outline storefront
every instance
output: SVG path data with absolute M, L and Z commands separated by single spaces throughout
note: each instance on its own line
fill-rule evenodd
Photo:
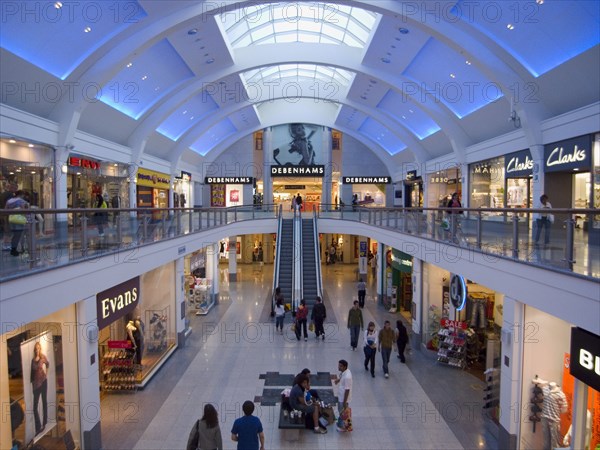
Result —
M 375 207 L 385 207 L 386 195 L 386 186 L 391 184 L 391 176 L 344 176 L 342 179 L 342 184 L 352 185 L 352 205 Z
M 431 264 L 423 264 L 423 298 L 422 311 L 426 312 L 423 316 L 422 331 L 422 344 L 427 350 L 436 354 L 438 362 L 467 370 L 470 373 L 488 382 L 488 374 L 497 372 L 489 382 L 493 383 L 494 389 L 498 388 L 500 361 L 500 337 L 503 318 L 503 295 L 462 277 L 457 274 L 452 274 Z M 447 337 L 456 333 L 454 346 L 447 344 L 452 340 Z M 491 408 L 497 408 L 497 402 L 487 405 Z M 496 401 L 500 396 L 493 396 Z
M 461 197 L 462 193 L 462 187 L 460 166 L 444 169 L 427 175 L 427 207 L 435 208 L 446 207 L 453 193 L 457 192 Z
M 42 448 L 64 448 L 65 439 L 69 438 L 81 447 L 81 434 L 77 350 L 76 305 L 72 305 L 34 322 L 19 326 L 4 327 L 11 330 L 2 335 L 0 348 L 2 352 L 2 360 L 8 363 L 1 365 L 0 381 L 3 403 L 3 423 L 11 426 L 2 426 L 1 448 L 25 449 L 34 444 Z
M 181 171 L 180 177 L 175 177 L 174 181 L 173 196 L 173 207 L 178 208 L 188 208 L 193 205 L 192 190 L 193 186 L 192 181 L 192 176 L 190 172 Z
M 470 200 L 469 204 L 470 208 L 505 208 L 505 156 L 500 157 L 491 159 L 475 163 L 469 165 L 470 187 Z M 481 214 L 487 218 L 494 219 L 503 220 L 505 214 L 499 213 L 485 212 Z
M 600 206 L 595 203 L 597 196 L 600 201 L 600 187 L 597 182 L 598 174 L 591 171 L 598 162 L 593 160 L 594 153 L 599 151 L 593 149 L 598 147 L 598 138 L 591 135 L 586 135 L 546 145 L 544 149 L 544 179 L 545 191 L 553 208 L 594 208 Z M 578 227 L 586 231 L 591 228 L 586 217 L 575 217 Z M 556 217 L 558 221 L 567 219 L 560 217 Z
M 96 298 L 99 335 L 98 339 L 100 363 L 100 387 L 103 393 L 131 391 L 144 386 L 156 371 L 172 353 L 176 344 L 175 321 L 175 290 L 174 281 L 175 273 L 174 262 L 165 265 L 99 293 Z
M 51 147 L 18 139 L 1 138 L 0 143 L 0 192 L 22 190 L 26 192 L 29 197 L 30 204 L 44 209 L 51 209 L 55 206 L 53 187 L 53 151 Z
M 598 352 L 600 345 L 600 338 L 588 332 L 530 306 L 525 306 L 525 326 L 524 330 L 521 404 L 523 405 L 520 431 L 519 448 L 526 450 L 545 448 L 556 448 L 567 446 L 574 437 L 571 428 L 573 418 L 575 373 L 578 379 L 583 378 L 588 385 L 587 400 L 587 417 L 578 419 L 586 421 L 586 431 L 581 448 L 596 449 L 600 442 L 600 393 L 598 389 L 600 382 L 600 362 Z M 542 414 L 548 407 L 561 413 L 557 421 L 542 420 Z M 551 429 L 556 432 L 557 439 L 544 446 L 544 434 L 550 434 Z M 572 349 L 579 354 L 571 354 Z
M 205 184 L 210 186 L 210 207 L 228 207 L 245 205 L 246 199 L 249 205 L 252 197 L 253 186 L 256 180 L 252 177 L 205 177 Z
M 404 182 L 405 189 L 404 202 L 404 207 L 420 207 L 424 205 L 424 199 L 423 182 L 421 177 L 417 175 L 417 171 L 415 170 L 406 172 L 408 173 Z
M 137 173 L 136 182 L 137 186 L 136 193 L 136 204 L 138 208 L 169 208 L 170 176 L 162 173 L 140 168 Z M 158 211 L 153 219 L 160 219 L 162 214 Z
M 187 288 L 186 292 L 187 298 L 187 309 L 188 315 L 206 315 L 215 304 L 215 298 L 213 286 L 213 281 L 210 275 L 214 272 L 210 266 L 213 260 L 207 257 L 208 248 L 204 248 L 189 255 L 184 258 L 184 271 L 187 282 Z
M 533 161 L 529 149 L 504 156 L 505 166 L 505 203 L 507 208 L 533 208 L 533 191 L 532 187 Z M 521 213 L 518 216 L 520 220 L 529 221 L 531 218 L 529 214 Z
M 97 160 L 79 155 L 72 154 L 67 158 L 66 165 L 63 169 L 67 175 L 67 204 L 69 208 L 94 208 L 97 204 L 97 195 L 101 195 L 110 208 L 129 207 L 129 189 L 128 166 L 120 163 Z
M 412 302 L 413 298 L 412 275 L 412 269 L 413 265 L 412 256 L 398 250 L 392 248 L 391 258 L 392 280 L 392 286 L 396 293 L 396 305 L 397 311 L 405 317 L 410 323 L 412 320 Z M 392 299 L 392 304 L 395 302 Z

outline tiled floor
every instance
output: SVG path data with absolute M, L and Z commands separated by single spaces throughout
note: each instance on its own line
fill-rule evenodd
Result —
M 390 379 L 383 378 L 379 353 L 375 379 L 362 367 L 362 352 L 350 350 L 348 333 L 345 325 L 347 312 L 356 294 L 352 266 L 323 266 L 328 321 L 326 341 L 316 341 L 313 333 L 307 342 L 297 342 L 287 323 L 283 335 L 275 333 L 265 305 L 272 278 L 272 266 L 266 265 L 262 271 L 253 266 L 238 266 L 238 282 L 228 285 L 222 276 L 221 301 L 206 317 L 192 317 L 193 331 L 186 346 L 175 353 L 144 390 L 130 395 L 106 395 L 102 402 L 102 436 L 104 449 L 184 449 L 191 426 L 201 414 L 205 402 L 212 402 L 218 410 L 225 449 L 237 447 L 230 439 L 231 424 L 241 414 L 241 403 L 262 396 L 266 381 L 259 376 L 268 372 L 295 374 L 306 366 L 313 372 L 337 372 L 337 360 L 347 358 L 355 380 L 352 401 L 354 432 L 338 433 L 331 425 L 327 435 L 316 435 L 308 431 L 301 433 L 299 441 L 287 442 L 278 428 L 279 406 L 257 406 L 255 413 L 261 418 L 265 432 L 267 449 L 301 448 L 306 449 L 497 449 L 497 441 L 487 430 L 491 428 L 482 413 L 483 383 L 468 373 L 436 364 L 432 358 L 415 351 L 403 365 L 393 356 L 390 365 Z M 385 319 L 395 320 L 399 317 L 384 311 L 373 299 L 374 286 L 370 283 L 364 315 L 366 321 L 373 320 L 380 326 Z

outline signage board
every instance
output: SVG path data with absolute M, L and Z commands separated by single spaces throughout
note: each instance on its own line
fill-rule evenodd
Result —
M 571 329 L 570 368 L 570 374 L 592 388 L 600 392 L 600 336 L 594 334 L 579 327 L 574 327 Z
M 551 144 L 545 145 L 544 152 L 544 162 L 545 172 L 569 171 L 574 169 L 587 170 L 591 169 L 591 154 L 592 140 L 591 135 L 585 135 Z
M 103 329 L 111 323 L 129 313 L 133 312 L 138 305 L 138 301 L 140 293 L 140 280 L 138 276 L 97 294 L 96 298 L 97 306 L 97 320 L 99 329 Z

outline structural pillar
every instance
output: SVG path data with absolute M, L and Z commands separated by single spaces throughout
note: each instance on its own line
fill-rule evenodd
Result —
M 273 136 L 272 127 L 267 127 L 263 133 L 263 171 L 262 175 L 263 183 L 263 205 L 268 205 L 267 208 L 273 208 L 273 191 L 271 173 L 271 165 L 273 165 Z
M 331 206 L 332 202 L 332 183 L 333 177 L 332 150 L 332 143 L 331 128 L 327 127 L 323 127 L 322 140 L 321 147 L 322 145 L 322 150 L 324 170 L 324 176 L 322 180 L 321 203 L 324 206 L 320 209 L 327 210 L 331 210 L 335 208 Z
M 507 450 L 516 450 L 518 446 L 518 437 L 520 433 L 521 414 L 524 410 L 521 403 L 521 392 L 523 384 L 522 375 L 523 348 L 524 324 L 524 304 L 505 296 L 503 306 L 502 340 L 500 366 L 500 407 L 498 447 Z
M 229 282 L 237 282 L 237 261 L 236 257 L 237 253 L 237 241 L 236 236 L 229 236 L 229 271 L 228 278 Z

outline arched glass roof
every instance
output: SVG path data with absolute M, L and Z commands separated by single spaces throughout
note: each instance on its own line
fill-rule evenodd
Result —
M 278 81 L 285 79 L 294 78 L 297 80 L 304 79 L 314 80 L 326 83 L 335 83 L 343 87 L 349 86 L 354 76 L 352 72 L 333 67 L 311 64 L 284 64 L 265 67 L 244 72 L 243 76 L 246 83 L 260 83 Z
M 355 7 L 322 3 L 294 2 L 282 2 L 271 4 L 253 4 L 245 8 L 221 14 L 217 17 L 223 25 L 230 43 L 234 49 L 253 45 L 297 42 L 304 43 L 318 43 L 344 45 L 361 48 L 365 47 L 370 34 L 379 18 L 378 14 Z

